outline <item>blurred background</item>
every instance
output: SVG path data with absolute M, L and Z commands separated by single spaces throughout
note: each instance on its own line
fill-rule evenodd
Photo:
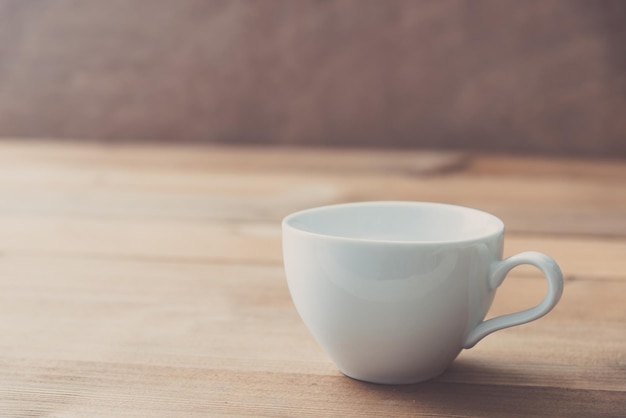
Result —
M 403 0 L 274 0 L 252 1 L 220 0 L 0 0 L 0 137 L 37 137 L 116 141 L 164 141 L 168 142 L 434 148 L 535 154 L 626 157 L 626 0 L 530 0 L 419 1 Z

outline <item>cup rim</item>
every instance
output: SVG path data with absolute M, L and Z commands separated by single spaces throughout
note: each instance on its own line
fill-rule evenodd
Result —
M 439 202 L 419 201 L 384 201 L 365 201 L 342 203 L 326 205 L 300 210 L 292 213 L 284 217 L 281 224 L 283 231 L 288 230 L 301 235 L 326 239 L 336 241 L 359 243 L 383 244 L 406 245 L 435 245 L 460 244 L 481 241 L 494 236 L 504 235 L 504 222 L 496 216 L 488 212 L 482 210 L 467 206 Z M 394 240 L 374 238 L 358 238 L 305 230 L 292 225 L 290 222 L 299 217 L 317 212 L 337 209 L 343 207 L 357 207 L 359 206 L 406 206 L 440 208 L 449 210 L 453 210 L 466 212 L 470 211 L 481 215 L 491 219 L 497 226 L 494 230 L 490 232 L 468 237 L 456 239 L 434 240 Z

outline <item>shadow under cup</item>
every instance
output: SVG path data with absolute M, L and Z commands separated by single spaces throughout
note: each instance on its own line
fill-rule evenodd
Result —
M 552 309 L 560 294 L 541 307 L 541 312 L 529 310 L 515 315 L 523 315 L 513 323 L 500 317 L 501 323 L 482 322 L 492 302 L 495 290 L 510 268 L 521 263 L 539 264 L 527 254 L 526 258 L 503 265 L 495 280 L 493 271 L 498 269 L 502 254 L 504 225 L 497 217 L 478 210 L 445 204 L 414 202 L 364 202 L 328 206 L 306 210 L 287 216 L 283 221 L 283 257 L 289 289 L 297 310 L 315 339 L 343 373 L 356 379 L 379 383 L 413 383 L 430 379 L 442 373 L 464 348 L 468 348 L 490 332 L 535 319 Z

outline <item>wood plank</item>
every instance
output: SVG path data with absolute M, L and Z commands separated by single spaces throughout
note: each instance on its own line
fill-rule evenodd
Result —
M 623 182 L 626 178 L 626 165 L 622 159 L 610 159 L 576 158 L 531 156 L 495 154 L 491 155 L 477 154 L 470 157 L 465 168 L 468 173 L 489 176 L 512 176 L 539 179 L 555 177 L 561 177 L 585 181 L 592 180 L 601 180 L 613 182 Z
M 626 184 L 623 180 L 626 164 L 613 160 L 584 161 L 572 159 L 553 160 L 503 156 L 467 157 L 447 153 L 359 151 L 316 149 L 283 149 L 244 147 L 174 147 L 147 145 L 66 144 L 55 146 L 48 142 L 0 142 L 0 213 L 75 215 L 111 217 L 157 217 L 194 220 L 205 219 L 278 220 L 293 210 L 337 202 L 361 200 L 428 200 L 468 205 L 493 212 L 504 220 L 510 230 L 519 232 L 626 236 Z
M 591 280 L 585 277 L 578 279 L 566 280 L 563 295 L 558 305 L 549 315 L 550 321 L 581 323 L 597 321 L 605 323 L 619 323 L 624 324 L 626 320 L 626 306 L 623 302 L 623 291 L 626 284 L 623 280 L 607 280 L 601 281 Z M 539 303 L 547 292 L 547 286 L 543 278 L 538 276 L 524 276 L 511 274 L 504 282 L 497 291 L 495 299 L 487 318 L 526 309 Z
M 110 257 L 196 262 L 282 264 L 281 232 L 279 223 L 253 222 L 197 222 L 127 219 L 98 219 L 71 217 L 0 216 L 0 252 L 7 254 L 42 254 L 79 257 Z M 554 257 L 559 263 L 567 276 L 582 277 L 597 279 L 626 279 L 626 239 L 609 240 L 598 238 L 541 236 L 508 233 L 505 240 L 505 256 L 528 250 L 542 251 Z M 534 270 L 527 268 L 515 269 L 512 274 L 537 274 Z
M 183 145 L 148 143 L 110 143 L 78 141 L 65 141 L 3 138 L 0 142 L 0 166 L 13 168 L 43 166 L 95 168 L 174 169 L 199 172 L 213 171 L 258 172 L 292 171 L 297 172 L 355 172 L 380 171 L 396 173 L 414 174 L 463 170 L 472 175 L 533 177 L 549 178 L 556 177 L 617 181 L 626 177 L 626 164 L 620 159 L 599 159 L 567 157 L 549 157 L 502 154 L 470 154 L 450 151 L 347 148 L 240 146 L 187 144 Z M 419 167 L 438 167 L 442 169 L 424 170 Z
M 60 217 L 15 217 L 0 217 L 0 229 L 5 228 L 0 237 L 0 251 L 6 254 L 19 253 L 67 255 L 76 257 L 93 256 L 127 258 L 146 258 L 195 262 L 266 263 L 278 264 L 282 262 L 282 254 L 279 225 L 252 224 L 150 220 L 64 218 Z
M 601 236 L 626 236 L 626 182 L 569 178 L 546 178 L 539 182 L 524 178 L 502 176 L 488 177 L 463 173 L 425 177 L 379 173 L 375 174 L 343 175 L 328 173 L 269 173 L 197 172 L 172 169 L 168 170 L 153 168 L 148 170 L 100 168 L 89 166 L 82 168 L 36 166 L 28 168 L 0 168 L 0 214 L 21 214 L 108 217 L 143 217 L 194 220 L 278 220 L 294 210 L 338 202 L 365 200 L 420 200 L 445 202 L 475 207 L 494 213 L 503 219 L 510 230 L 521 232 L 596 235 Z
M 97 294 L 111 292 L 125 300 L 131 295 L 142 296 L 137 293 L 143 284 L 148 288 L 158 285 L 157 292 L 168 286 L 176 288 L 185 296 L 188 289 L 179 287 L 178 279 L 190 282 L 190 286 L 202 286 L 208 283 L 215 283 L 211 290 L 219 291 L 217 295 L 195 296 L 200 298 L 207 297 L 219 306 L 220 292 L 233 292 L 236 297 L 248 296 L 254 299 L 235 299 L 248 309 L 280 302 L 280 307 L 290 305 L 282 266 L 242 265 L 135 260 L 130 260 L 45 256 L 5 255 L 0 259 L 0 271 L 2 275 L 3 297 L 7 299 L 5 307 L 11 306 L 17 310 L 25 300 L 32 300 L 33 304 L 45 297 L 53 301 L 58 297 L 74 297 L 71 293 L 78 290 L 80 295 L 89 296 L 86 286 L 92 286 Z M 550 317 L 557 320 L 619 322 L 626 320 L 626 305 L 621 303 L 625 280 L 592 280 L 582 277 L 566 281 L 564 294 L 558 306 L 550 313 Z M 546 288 L 543 278 L 538 275 L 530 276 L 511 274 L 499 289 L 489 316 L 500 315 L 529 307 L 542 299 Z M 35 296 L 30 294 L 32 284 L 43 294 Z M 251 289 L 240 289 L 248 279 Z M 25 313 L 30 312 L 25 308 L 20 308 Z M 111 271 L 115 271 L 113 279 Z
M 626 251 L 626 240 L 620 239 L 585 238 L 549 236 L 540 236 L 510 233 L 505 235 L 505 248 L 504 253 L 505 257 L 524 251 L 539 251 L 548 254 L 558 262 L 564 274 L 570 278 L 591 278 L 595 279 L 608 278 L 623 278 L 623 262 Z M 530 267 L 519 267 L 520 271 L 530 271 Z
M 137 171 L 154 169 L 187 171 L 199 173 L 217 171 L 243 173 L 256 172 L 271 173 L 288 171 L 302 173 L 354 172 L 358 173 L 377 172 L 417 175 L 463 171 L 467 174 L 478 176 L 501 176 L 535 178 L 560 178 L 619 182 L 626 177 L 626 165 L 622 160 L 614 159 L 566 158 L 497 154 L 488 155 L 426 150 L 392 150 L 388 149 L 280 147 L 195 145 L 175 146 L 164 144 L 109 143 L 77 141 L 29 140 L 11 140 L 4 137 L 0 143 L 0 168 L 17 170 L 41 167 L 60 169 L 133 169 Z
M 582 161 L 434 153 L 308 150 L 212 147 L 112 146 L 31 142 L 0 143 L 0 336 L 0 416 L 169 416 L 176 415 L 421 416 L 561 416 L 619 416 L 626 407 L 626 303 L 626 221 L 625 164 L 615 160 Z M 281 263 L 280 219 L 292 210 L 329 203 L 373 199 L 435 200 L 478 207 L 495 213 L 507 222 L 505 255 L 527 250 L 545 251 L 561 264 L 567 280 L 560 304 L 542 320 L 492 334 L 471 350 L 465 350 L 445 374 L 426 384 L 400 387 L 363 384 L 341 376 L 307 331 L 291 303 Z M 537 304 L 547 287 L 536 268 L 522 267 L 514 270 L 498 291 L 489 316 L 501 315 Z
M 464 189 L 469 178 L 479 190 L 482 184 L 493 184 L 497 192 L 520 183 L 530 183 L 531 187 L 522 187 L 509 197 L 514 199 L 542 191 L 541 196 L 550 197 L 545 189 L 558 189 L 553 186 L 567 185 L 565 190 L 558 191 L 560 195 L 572 187 L 584 187 L 592 192 L 596 182 L 601 187 L 607 183 L 624 186 L 622 179 L 626 176 L 626 163 L 616 160 L 583 161 L 572 159 L 546 160 L 507 156 L 470 157 L 452 153 L 420 151 L 387 151 L 332 149 L 233 147 L 182 147 L 90 144 L 22 143 L 0 142 L 0 179 L 5 185 L 15 181 L 22 187 L 29 184 L 43 186 L 59 184 L 124 187 L 127 183 L 145 186 L 162 187 L 194 185 L 199 186 L 208 181 L 210 185 L 218 184 L 210 178 L 216 175 L 243 176 L 247 181 L 251 175 L 259 176 L 259 185 L 265 184 L 263 178 L 268 175 L 270 182 L 290 182 L 291 178 L 283 175 L 288 172 L 301 179 L 313 176 L 326 181 L 356 180 L 356 184 L 400 178 L 400 191 L 411 187 L 410 179 L 427 180 L 433 177 L 443 182 L 452 179 L 462 181 L 455 191 Z M 438 165 L 440 160 L 448 159 L 464 163 L 450 163 L 455 169 L 445 168 L 439 171 L 421 173 L 420 166 Z M 623 202 L 625 198 L 619 195 L 603 197 Z M 543 174 L 541 183 L 535 180 L 538 174 Z M 283 174 L 282 178 L 276 178 L 276 174 Z M 599 191 L 593 195 L 603 196 Z
M 77 362 L 78 372 L 82 363 L 115 363 L 131 365 L 172 366 L 200 369 L 335 376 L 339 373 L 309 335 L 292 305 L 281 267 L 274 266 L 205 265 L 176 263 L 7 256 L 0 260 L 0 333 L 5 337 L 0 342 L 0 360 L 22 370 L 40 363 Z M 626 307 L 621 301 L 626 285 L 623 281 L 595 282 L 578 281 L 568 284 L 562 301 L 554 311 L 537 322 L 499 332 L 483 340 L 475 348 L 465 351 L 458 360 L 460 364 L 441 377 L 443 382 L 562 387 L 595 390 L 625 391 L 626 382 L 623 378 L 626 369 L 624 321 L 626 317 Z M 539 279 L 513 277 L 505 282 L 508 287 L 498 294 L 492 316 L 527 307 L 543 294 L 543 282 Z
M 433 381 L 418 385 L 386 386 L 363 383 L 341 376 L 323 376 L 288 373 L 251 373 L 189 368 L 178 366 L 150 366 L 107 363 L 59 362 L 55 364 L 41 364 L 23 371 L 3 368 L 0 374 L 18 379 L 12 386 L 2 388 L 4 401 L 0 407 L 0 413 L 7 416 L 37 415 L 72 416 L 233 416 L 291 416 L 318 417 L 322 416 L 377 417 L 393 412 L 394 416 L 443 416 L 447 417 L 504 416 L 517 417 L 540 416 L 558 416 L 567 411 L 567 416 L 578 417 L 600 416 L 619 417 L 626 406 L 626 400 L 621 392 L 581 390 L 549 387 L 513 387 L 502 385 L 467 384 Z M 38 393 L 37 400 L 32 399 L 32 393 Z
M 247 197 L 242 190 L 239 196 L 211 193 L 206 194 L 117 192 L 63 192 L 43 191 L 31 192 L 24 190 L 0 191 L 0 215 L 73 216 L 98 218 L 155 219 L 190 221 L 220 220 L 273 221 L 278 222 L 283 216 L 300 209 L 339 202 L 343 200 L 341 190 L 331 184 L 309 180 L 306 188 L 296 188 L 267 194 L 257 198 L 252 191 Z M 447 202 L 477 207 L 497 215 L 506 223 L 508 231 L 541 234 L 578 235 L 617 237 L 626 237 L 626 211 L 620 207 L 586 207 L 582 205 L 573 205 L 566 208 L 544 207 L 530 199 L 526 204 L 508 203 L 491 203 L 484 199 L 476 202 L 463 200 L 457 196 Z M 420 195 L 424 200 L 447 201 L 440 196 L 428 196 L 425 192 Z M 377 195 L 362 196 L 362 201 L 385 197 Z M 412 197 L 395 195 L 386 198 L 410 199 Z
M 76 169 L 119 169 L 130 168 L 134 170 L 157 169 L 172 169 L 195 172 L 220 171 L 241 173 L 278 172 L 358 173 L 369 172 L 403 173 L 417 175 L 448 172 L 463 168 L 469 159 L 463 152 L 424 150 L 409 152 L 405 150 L 381 149 L 371 150 L 359 148 L 307 148 L 254 146 L 176 145 L 141 143 L 62 142 L 39 140 L 12 140 L 3 139 L 0 143 L 0 166 L 8 168 L 65 167 Z
M 0 183 L 2 190 L 7 192 L 24 190 L 30 193 L 46 191 L 79 192 L 90 190 L 94 193 L 110 192 L 132 192 L 174 194 L 201 194 L 214 193 L 219 196 L 227 195 L 244 197 L 248 194 L 259 195 L 291 191 L 295 188 L 304 189 L 321 184 L 338 189 L 343 199 L 372 199 L 379 195 L 378 199 L 402 199 L 419 200 L 418 196 L 424 194 L 425 199 L 447 201 L 454 199 L 459 202 L 484 202 L 484 204 L 503 204 L 510 200 L 512 204 L 542 204 L 545 208 L 560 207 L 567 204 L 600 209 L 604 207 L 626 208 L 626 198 L 623 194 L 625 187 L 623 182 L 593 181 L 583 181 L 575 179 L 545 179 L 539 182 L 524 178 L 512 177 L 495 178 L 460 174 L 424 177 L 369 173 L 351 176 L 323 173 L 313 174 L 302 172 L 287 176 L 282 173 L 248 173 L 208 172 L 198 173 L 175 170 L 120 170 L 92 168 L 74 169 L 38 166 L 26 169 L 2 169 Z

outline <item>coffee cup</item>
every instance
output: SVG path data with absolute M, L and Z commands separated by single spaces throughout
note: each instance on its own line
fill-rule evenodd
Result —
M 556 262 L 546 254 L 526 251 L 502 260 L 504 223 L 495 216 L 476 209 L 446 204 L 422 202 L 360 202 L 326 206 L 299 211 L 284 218 L 282 224 L 284 265 L 289 290 L 297 311 L 315 339 L 343 374 L 358 380 L 386 384 L 404 384 L 420 382 L 436 377 L 450 365 L 463 349 L 468 349 L 492 332 L 536 320 L 550 311 L 559 301 L 563 288 L 562 272 Z M 485 320 L 497 289 L 511 269 L 522 264 L 533 265 L 543 272 L 548 284 L 547 294 L 538 305 L 523 311 Z

